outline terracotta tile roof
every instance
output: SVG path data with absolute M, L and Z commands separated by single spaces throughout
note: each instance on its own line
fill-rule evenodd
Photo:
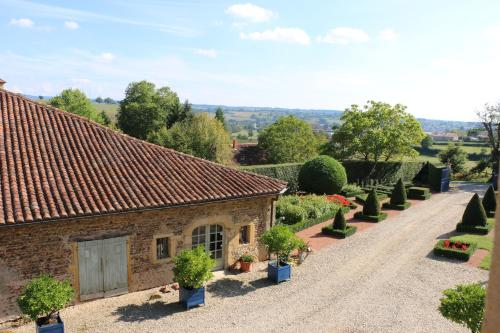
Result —
M 76 115 L 32 101 L 20 95 L 0 89 L 0 170 L 1 174 L 0 203 L 0 225 L 18 224 L 48 220 L 87 216 L 126 211 L 166 207 L 279 193 L 286 186 L 283 182 L 259 175 L 243 172 L 148 143 L 113 131 Z

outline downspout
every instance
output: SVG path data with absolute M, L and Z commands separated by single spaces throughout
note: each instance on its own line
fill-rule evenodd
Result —
M 269 228 L 273 227 L 275 221 L 276 209 L 276 203 L 279 198 L 279 196 L 283 195 L 288 189 L 289 188 L 284 188 L 283 190 L 279 192 L 279 195 L 273 198 L 271 204 L 271 214 L 270 219 Z

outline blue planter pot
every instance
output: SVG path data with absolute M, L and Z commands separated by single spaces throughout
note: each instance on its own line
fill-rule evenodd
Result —
M 182 287 L 179 289 L 179 293 L 180 301 L 188 310 L 193 307 L 200 305 L 204 305 L 205 303 L 205 288 L 204 286 L 200 288 L 187 289 Z
M 276 262 L 269 262 L 268 267 L 268 278 L 276 282 L 277 283 L 281 283 L 279 282 L 290 280 L 291 276 L 291 266 L 287 263 L 281 260 L 279 266 L 276 266 Z
M 64 325 L 58 313 L 57 318 L 57 323 L 44 325 L 39 325 L 37 321 L 36 325 L 36 332 L 39 333 L 64 333 Z

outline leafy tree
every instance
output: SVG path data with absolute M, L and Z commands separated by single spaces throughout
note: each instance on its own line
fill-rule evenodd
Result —
M 433 140 L 431 136 L 430 135 L 426 135 L 422 140 L 421 143 L 421 147 L 426 150 L 430 149 L 431 148 L 433 144 Z
M 315 136 L 310 125 L 304 121 L 292 116 L 285 116 L 279 118 L 275 123 L 263 129 L 260 133 L 258 140 L 258 144 L 262 149 L 266 151 L 268 160 L 273 163 L 301 162 L 309 159 L 317 154 L 317 144 Z
M 287 226 L 281 225 L 275 225 L 270 229 L 264 232 L 261 236 L 259 241 L 265 246 L 270 254 L 275 254 L 276 258 L 282 261 L 288 261 L 290 255 L 292 251 L 296 249 L 301 245 L 300 238 L 293 233 Z
M 486 290 L 481 284 L 475 283 L 476 284 L 459 285 L 452 289 L 446 289 L 443 293 L 445 297 L 441 298 L 440 301 L 439 311 L 444 317 L 454 322 L 465 326 L 473 333 L 480 333 L 485 311 Z
M 106 98 L 102 101 L 106 104 L 116 104 L 116 101 L 113 99 L 109 97 Z
M 70 284 L 69 280 L 61 282 L 48 275 L 42 275 L 33 279 L 27 284 L 19 297 L 18 296 L 17 302 L 22 312 L 34 320 L 44 317 L 48 320 L 53 315 L 58 311 L 63 308 L 73 299 L 74 291 Z
M 37 97 L 39 97 L 39 100 L 44 100 L 44 96 L 41 95 Z
M 99 96 L 99 98 L 98 96 L 95 100 L 95 102 L 100 104 L 103 103 L 103 98 Z
M 353 105 L 343 113 L 340 126 L 333 126 L 334 133 L 330 142 L 325 148 L 325 153 L 339 159 L 360 158 L 377 162 L 379 161 L 418 155 L 417 151 L 413 149 L 413 145 L 419 144 L 424 137 L 420 123 L 410 114 L 405 111 L 406 107 L 400 104 L 392 106 L 386 103 L 371 101 L 361 109 L 358 105 Z
M 157 89 L 153 83 L 144 81 L 134 82 L 129 84 L 126 90 L 125 97 L 121 102 L 117 116 L 118 126 L 123 132 L 132 136 L 142 139 L 146 139 L 149 134 L 159 130 L 167 124 L 167 118 L 170 114 L 178 112 L 180 103 L 177 94 L 167 87 Z
M 225 124 L 225 121 L 223 109 L 221 107 L 217 107 L 217 108 L 215 112 L 215 118 L 223 124 Z
M 204 113 L 203 112 L 181 122 L 176 123 L 169 129 L 164 127 L 148 136 L 148 141 L 192 155 L 220 163 L 224 163 L 230 160 L 231 156 L 229 133 L 225 130 L 220 122 Z
M 212 269 L 215 267 L 215 261 L 205 250 L 201 245 L 196 248 L 191 250 L 183 250 L 177 256 L 173 258 L 174 266 L 173 270 L 174 274 L 174 281 L 178 282 L 181 287 L 189 289 L 197 288 L 201 288 L 205 282 L 213 277 Z
M 102 120 L 102 124 L 109 127 L 111 124 L 111 120 L 107 113 L 104 110 L 99 113 L 99 116 Z
M 91 120 L 99 123 L 104 125 L 104 120 L 101 115 L 97 112 L 92 103 L 86 96 L 83 92 L 77 89 L 67 89 L 62 91 L 60 95 L 54 97 L 49 100 L 49 104 L 53 106 L 64 110 L 84 117 Z
M 494 164 L 493 168 L 497 173 L 498 167 L 498 163 L 500 156 L 500 103 L 494 105 L 486 104 L 483 110 L 478 111 L 477 115 L 481 121 L 487 133 L 488 137 L 488 142 L 490 146 L 493 163 Z
M 467 160 L 467 154 L 459 144 L 450 144 L 446 149 L 441 151 L 438 156 L 440 160 L 443 164 L 450 164 L 451 168 L 454 173 L 461 173 L 465 171 L 465 164 Z
M 168 128 L 172 127 L 175 123 L 180 122 L 191 119 L 194 115 L 193 111 L 192 110 L 192 105 L 188 100 L 184 100 L 186 101 L 181 105 L 178 105 L 177 107 L 170 110 L 170 111 L 167 115 L 167 124 L 166 122 L 167 128 Z

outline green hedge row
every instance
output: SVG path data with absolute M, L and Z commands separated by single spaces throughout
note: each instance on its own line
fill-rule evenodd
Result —
M 301 222 L 291 225 L 287 225 L 291 231 L 295 233 L 315 225 L 326 221 L 335 217 L 337 211 L 331 213 L 318 217 L 320 218 L 312 219 L 307 219 Z
M 241 170 L 255 173 L 267 176 L 273 178 L 285 181 L 288 183 L 288 192 L 293 193 L 299 191 L 298 180 L 298 176 L 303 163 L 288 163 L 286 164 L 265 165 L 255 166 L 250 166 L 240 167 Z
M 348 237 L 352 235 L 356 232 L 357 228 L 356 226 L 347 226 L 345 230 L 338 229 L 334 229 L 332 225 L 329 225 L 322 228 L 322 233 L 328 235 L 329 235 L 340 238 L 344 238 Z
M 474 243 L 470 243 L 468 249 L 465 251 L 457 250 L 450 248 L 445 248 L 444 245 L 444 241 L 446 240 L 439 240 L 435 247 L 434 248 L 434 254 L 438 256 L 443 256 L 449 258 L 457 259 L 461 260 L 468 261 L 474 252 L 478 244 Z

